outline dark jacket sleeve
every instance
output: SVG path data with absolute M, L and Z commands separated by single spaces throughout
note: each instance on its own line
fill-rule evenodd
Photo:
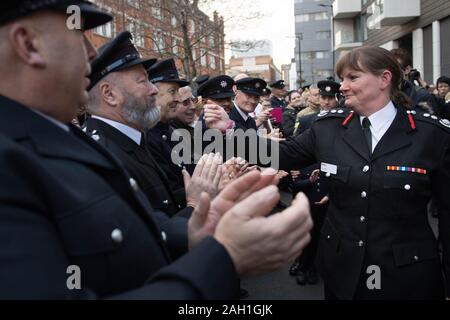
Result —
M 283 114 L 282 126 L 283 134 L 284 137 L 289 137 L 293 135 L 294 133 L 294 129 L 296 117 L 296 114 L 293 112 L 288 111 L 290 110 L 286 110 Z
M 77 262 L 68 253 L 57 227 L 57 223 L 47 207 L 47 200 L 43 191 L 42 176 L 39 163 L 34 162 L 35 158 L 15 149 L 4 151 L 6 142 L 0 137 L 2 147 L 0 151 L 0 178 L 2 182 L 0 188 L 0 299 L 97 299 L 104 296 L 100 293 L 82 285 L 81 289 L 69 290 L 67 286 L 70 275 L 67 271 L 67 267 Z M 212 238 L 207 238 L 190 252 L 168 266 L 159 269 L 148 283 L 139 285 L 134 289 L 119 292 L 105 298 L 131 299 L 235 299 L 238 288 L 237 275 L 232 260 L 224 247 Z M 94 259 L 92 269 L 100 268 Z M 90 272 L 81 270 L 81 278 Z M 126 283 L 126 278 L 116 280 Z M 117 259 L 111 254 L 111 259 Z M 105 284 L 105 289 L 111 285 Z M 147 232 L 154 232 L 150 228 Z M 68 192 L 66 189 L 59 192 Z
M 302 134 L 295 137 L 287 140 L 279 144 L 279 157 L 278 157 L 280 169 L 288 171 L 289 170 L 296 170 L 313 164 L 317 162 L 316 159 L 315 149 L 316 137 L 314 129 L 310 128 Z
M 442 159 L 441 166 L 434 175 L 433 180 L 433 193 L 435 196 L 439 219 L 439 236 L 443 246 L 443 263 L 444 273 L 446 280 L 446 296 L 450 298 L 450 199 L 448 193 L 450 189 L 450 142 L 447 142 L 447 145 L 443 154 Z

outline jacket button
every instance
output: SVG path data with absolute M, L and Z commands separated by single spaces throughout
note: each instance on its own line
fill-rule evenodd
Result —
M 167 140 L 167 136 L 166 135 L 162 135 L 162 138 L 165 142 Z
M 135 192 L 139 191 L 139 187 L 137 182 L 134 178 L 130 178 L 129 181 L 130 185 Z
M 326 239 L 329 240 L 331 239 L 331 236 L 329 235 L 327 235 Z
M 331 175 L 328 171 L 325 176 L 328 177 L 332 176 Z
M 165 232 L 163 231 L 161 232 L 161 236 L 163 240 L 163 241 L 167 241 L 167 237 Z
M 365 246 L 364 245 L 364 243 L 362 240 L 358 242 L 358 246 L 361 247 Z
M 96 141 L 99 141 L 100 140 L 100 136 L 96 134 L 95 134 L 91 136 L 92 139 Z
M 363 198 L 363 199 L 367 197 L 367 193 L 364 191 L 362 192 L 361 193 L 361 198 Z
M 407 183 L 404 187 L 404 189 L 408 191 L 411 190 L 411 186 L 408 184 Z
M 111 234 L 111 239 L 116 243 L 122 243 L 123 239 L 123 235 L 121 230 L 116 228 L 116 229 L 113 230 Z
M 370 167 L 367 165 L 363 167 L 363 172 L 366 173 L 370 170 Z
M 418 261 L 419 259 L 419 257 L 417 256 L 415 256 L 413 257 L 415 261 Z
M 363 223 L 365 222 L 366 218 L 363 216 L 360 217 L 360 222 Z
M 168 200 L 164 200 L 163 203 L 163 204 L 168 205 L 169 200 L 168 202 Z

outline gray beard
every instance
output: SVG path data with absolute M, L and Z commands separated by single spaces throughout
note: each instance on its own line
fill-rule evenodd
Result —
M 147 104 L 140 103 L 137 99 L 130 94 L 126 92 L 122 92 L 125 97 L 125 102 L 122 108 L 122 115 L 125 120 L 131 124 L 144 130 L 150 129 L 154 127 L 160 120 L 160 112 L 159 108 L 155 105 L 155 98 L 153 97 L 147 101 Z

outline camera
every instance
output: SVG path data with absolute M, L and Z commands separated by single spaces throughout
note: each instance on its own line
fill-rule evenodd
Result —
M 414 83 L 415 83 L 415 81 L 419 82 L 419 77 L 420 79 L 421 75 L 419 71 L 415 69 L 412 69 L 409 74 L 409 80 Z

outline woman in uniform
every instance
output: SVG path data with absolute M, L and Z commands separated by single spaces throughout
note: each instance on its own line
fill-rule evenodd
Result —
M 402 73 L 397 61 L 387 50 L 376 47 L 361 47 L 350 52 L 337 62 L 336 71 L 342 81 L 340 90 L 345 97 L 345 108 L 322 112 L 309 130 L 303 134 L 280 144 L 280 168 L 284 170 L 294 169 L 320 162 L 322 179 L 327 179 L 330 186 L 329 207 L 319 242 L 318 265 L 325 284 L 325 295 L 327 299 L 444 299 L 445 295 L 445 283 L 450 290 L 450 196 L 450 122 L 423 112 L 416 111 L 399 89 Z M 443 249 L 443 257 L 441 262 L 437 241 L 427 219 L 427 205 L 432 197 L 436 201 L 439 213 L 439 231 Z

